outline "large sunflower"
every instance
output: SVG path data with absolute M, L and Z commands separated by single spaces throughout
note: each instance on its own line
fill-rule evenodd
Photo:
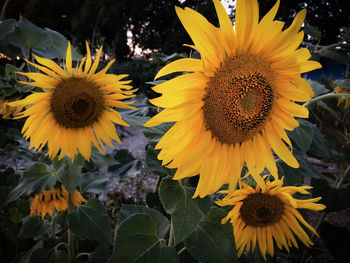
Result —
M 119 108 L 136 109 L 129 105 L 133 102 L 124 102 L 120 100 L 134 97 L 132 87 L 128 85 L 131 81 L 120 81 L 128 75 L 105 74 L 114 62 L 114 58 L 104 69 L 96 73 L 103 47 L 99 49 L 93 64 L 88 44 L 86 42 L 87 54 L 76 68 L 72 67 L 71 46 L 68 42 L 66 57 L 65 68 L 61 68 L 54 61 L 44 58 L 34 56 L 40 65 L 26 61 L 46 74 L 17 72 L 35 81 L 21 83 L 41 88 L 45 91 L 32 94 L 21 100 L 7 104 L 11 106 L 23 106 L 27 108 L 18 118 L 28 117 L 22 130 L 23 135 L 26 139 L 30 139 L 30 147 L 40 151 L 48 143 L 48 154 L 50 158 L 54 158 L 60 150 L 59 160 L 66 154 L 73 160 L 78 151 L 89 161 L 91 153 L 91 142 L 102 152 L 106 151 L 103 142 L 113 147 L 110 137 L 119 143 L 121 142 L 115 130 L 114 123 L 125 126 L 129 126 L 113 107 Z
M 289 247 L 294 246 L 298 248 L 297 242 L 294 236 L 295 234 L 307 247 L 313 244 L 307 234 L 300 225 L 299 222 L 307 228 L 317 235 L 316 231 L 303 218 L 297 209 L 307 209 L 316 211 L 323 210 L 326 206 L 316 203 L 321 197 L 310 199 L 297 200 L 291 196 L 296 193 L 305 194 L 310 194 L 307 190 L 313 188 L 309 186 L 300 186 L 302 187 L 289 186 L 283 187 L 283 179 L 271 182 L 267 182 L 264 191 L 257 185 L 255 189 L 243 183 L 243 188 L 229 193 L 224 191 L 229 194 L 221 200 L 217 201 L 217 205 L 224 206 L 230 205 L 234 207 L 222 221 L 223 224 L 229 221 L 232 223 L 234 232 L 235 242 L 239 258 L 244 251 L 254 251 L 257 242 L 262 255 L 266 261 L 266 252 L 272 256 L 274 255 L 274 239 L 278 248 L 282 250 L 282 245 L 289 253 Z
M 156 106 L 166 108 L 144 125 L 154 126 L 164 122 L 176 122 L 156 145 L 157 149 L 163 148 L 157 157 L 171 168 L 177 168 L 174 180 L 201 174 L 195 195 L 202 197 L 216 191 L 224 184 L 229 182 L 232 188 L 236 186 L 244 162 L 257 182 L 264 188 L 260 173 L 266 167 L 277 178 L 277 169 L 271 149 L 290 166 L 298 168 L 298 163 L 291 152 L 291 143 L 284 130 L 292 130 L 300 124 L 293 117 L 308 118 L 308 110 L 293 101 L 308 101 L 314 92 L 300 74 L 321 67 L 318 62 L 308 60 L 311 56 L 307 48 L 297 49 L 303 39 L 304 33 L 300 30 L 306 14 L 306 10 L 299 11 L 289 28 L 283 30 L 284 22 L 273 20 L 279 7 L 279 0 L 269 12 L 259 21 L 258 1 L 254 0 L 237 0 L 235 22 L 235 29 L 219 0 L 214 1 L 221 29 L 212 26 L 200 13 L 188 8 L 183 9 L 176 7 L 176 11 L 181 21 L 194 43 L 192 47 L 200 53 L 201 59 L 186 58 L 177 60 L 163 67 L 157 74 L 155 79 L 174 72 L 190 72 L 157 85 L 153 89 L 163 95 L 150 101 Z

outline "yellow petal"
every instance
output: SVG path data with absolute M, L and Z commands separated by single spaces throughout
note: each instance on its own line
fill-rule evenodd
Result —
M 202 61 L 199 59 L 186 58 L 182 58 L 169 63 L 160 70 L 154 78 L 155 80 L 163 76 L 176 72 L 203 72 L 203 68 Z

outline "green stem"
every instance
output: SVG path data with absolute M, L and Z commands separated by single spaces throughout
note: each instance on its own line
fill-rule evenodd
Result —
M 317 49 L 317 53 L 322 52 L 320 51 L 332 49 L 338 47 L 347 47 L 350 45 L 346 43 L 345 44 L 343 39 L 343 41 L 341 41 L 337 43 L 332 44 L 324 47 L 318 50 Z M 316 53 L 316 50 L 315 51 Z
M 174 232 L 173 223 L 171 222 L 170 228 L 170 232 L 168 244 L 169 247 L 173 247 L 174 245 Z
M 5 20 L 6 13 L 8 4 L 10 1 L 11 0 L 6 0 L 4 4 L 3 5 L 2 10 L 1 8 L 0 21 L 1 21 Z
M 186 249 L 186 247 L 184 247 L 178 251 L 177 254 L 179 255 L 183 253 Z
M 68 259 L 69 263 L 73 263 L 74 253 L 74 243 L 73 236 L 72 232 L 70 228 L 68 228 L 68 247 L 67 245 L 68 253 Z M 71 201 L 69 199 L 68 209 L 69 213 L 73 211 L 73 205 Z
M 350 94 L 345 94 L 331 93 L 327 93 L 329 94 L 322 95 L 314 98 L 307 102 L 302 105 L 307 108 L 311 106 L 313 104 L 317 102 L 325 99 L 336 98 L 341 98 L 345 99 L 350 98 Z

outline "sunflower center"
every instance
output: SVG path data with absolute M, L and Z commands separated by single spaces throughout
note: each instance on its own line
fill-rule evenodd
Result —
M 282 201 L 276 196 L 262 193 L 257 193 L 253 194 L 249 194 L 247 198 L 243 200 L 243 204 L 240 209 L 240 214 L 244 222 L 248 225 L 255 227 L 262 227 L 266 226 L 271 225 L 279 221 L 283 214 L 284 210 L 284 206 Z
M 211 131 L 213 136 L 222 143 L 231 144 L 240 143 L 246 141 L 260 131 L 270 116 L 274 101 L 274 73 L 270 67 L 266 62 L 252 54 L 243 53 L 232 58 L 228 58 L 211 79 L 207 85 L 207 93 L 203 99 L 204 103 L 203 110 L 205 122 L 207 129 Z
M 51 100 L 51 109 L 54 117 L 58 124 L 69 129 L 73 128 L 77 129 L 89 126 L 96 122 L 101 115 L 104 103 L 103 96 L 98 86 L 94 83 L 88 80 L 81 78 L 74 77 L 65 80 L 59 84 L 53 92 Z

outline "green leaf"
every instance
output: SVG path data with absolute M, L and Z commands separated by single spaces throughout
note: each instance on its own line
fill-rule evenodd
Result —
M 303 182 L 303 177 L 300 171 L 300 169 L 296 169 L 291 167 L 285 163 L 281 160 L 279 160 L 275 163 L 277 164 L 279 177 L 280 178 L 284 177 L 284 183 L 289 186 L 300 186 Z
M 156 210 L 145 206 L 139 205 L 135 205 L 123 204 L 120 211 L 118 216 L 117 227 L 125 220 L 128 218 L 132 215 L 137 213 L 144 214 L 151 216 L 156 225 L 156 235 L 160 238 L 164 238 L 169 229 L 170 225 L 168 219 L 159 212 Z
M 302 119 L 298 119 L 298 121 L 300 125 L 292 131 L 287 131 L 288 135 L 297 146 L 304 155 L 308 150 L 312 142 L 313 136 L 313 130 L 312 126 L 314 126 L 309 122 L 307 121 Z
M 182 241 L 189 236 L 205 214 L 209 211 L 211 203 L 211 199 L 209 195 L 203 198 L 198 198 L 192 199 L 195 189 L 191 187 L 187 187 L 182 185 L 177 181 L 174 180 L 170 177 L 165 177 L 161 182 L 159 190 L 160 199 L 163 206 L 167 213 L 171 214 L 171 218 L 174 229 L 175 245 Z
M 336 85 L 341 88 L 346 89 L 350 91 L 350 79 L 345 79 L 341 80 L 337 80 L 336 82 Z
M 19 20 L 16 25 L 16 27 L 13 32 L 9 33 L 8 38 L 9 43 L 17 47 L 24 48 L 32 49 L 37 48 L 42 48 L 51 45 L 52 40 L 49 34 L 42 29 L 38 27 L 31 22 L 25 18 L 21 16 Z
M 56 183 L 56 177 L 49 172 L 44 164 L 41 163 L 37 163 L 33 165 L 24 173 L 22 178 L 18 185 L 10 192 L 6 202 L 8 203 L 17 199 L 23 195 L 27 195 L 40 193 L 44 190 L 48 190 L 53 188 Z
M 312 163 L 309 162 L 308 159 L 301 155 L 297 155 L 295 152 L 294 154 L 298 161 L 300 166 L 298 169 L 300 172 L 302 176 L 317 178 L 323 178 L 315 168 Z
M 33 238 L 39 236 L 44 236 L 47 232 L 50 226 L 50 224 L 46 221 L 41 220 L 40 217 L 34 216 L 36 217 L 28 216 L 24 218 L 22 228 L 21 226 L 20 232 L 18 236 L 18 238 L 22 239 L 25 238 Z
M 5 21 L 0 21 L 0 33 L 1 31 L 0 37 L 0 41 L 5 38 L 8 34 L 14 30 L 16 24 L 16 20 L 11 18 L 12 19 L 3 20 Z
M 53 161 L 53 165 L 54 167 L 59 181 L 64 184 L 64 185 L 70 193 L 74 193 L 80 177 L 81 175 L 81 170 L 84 164 L 84 160 L 82 156 L 78 155 L 75 159 L 73 164 L 68 156 L 64 156 L 59 162 L 57 158 L 56 157 Z
M 87 204 L 79 206 L 78 208 L 68 215 L 68 225 L 72 232 L 84 238 L 88 238 L 102 242 L 110 244 L 112 243 L 112 229 L 110 221 L 105 208 L 98 199 L 93 198 L 88 201 Z
M 100 194 L 104 192 L 108 181 L 108 177 L 106 173 L 93 173 L 87 172 L 89 173 L 84 173 L 79 179 L 78 185 L 81 193 L 89 193 Z
M 313 140 L 310 147 L 308 151 L 308 153 L 316 157 L 321 158 L 331 159 L 337 157 L 338 153 L 335 151 L 334 147 L 318 128 L 316 125 L 313 125 Z
M 305 34 L 306 34 L 310 35 L 313 39 L 318 40 L 320 39 L 321 35 L 321 33 L 318 27 L 313 26 L 308 24 L 306 24 L 304 28 L 304 30 Z
M 107 262 L 110 255 L 110 249 L 109 245 L 103 244 L 105 243 L 100 243 L 95 249 L 92 253 L 89 254 L 87 263 L 105 263 Z
M 160 242 L 156 234 L 157 231 L 155 222 L 153 221 L 152 217 L 146 214 L 134 214 L 122 222 L 117 231 L 116 234 L 115 246 L 113 254 L 109 261 L 110 262 L 121 262 L 125 263 L 144 262 L 152 262 L 157 263 L 160 256 L 161 251 L 161 247 Z
M 195 257 L 199 261 L 205 263 L 214 263 L 219 262 L 226 263 L 237 262 L 236 257 L 236 252 L 234 244 L 234 238 L 232 225 L 228 223 L 224 224 L 221 224 L 221 220 L 228 214 L 221 208 L 211 208 L 206 216 L 204 216 L 195 228 L 193 233 L 185 240 L 185 246 L 191 255 Z
M 336 51 L 325 49 L 320 49 L 318 52 L 321 56 L 329 58 L 339 63 L 346 65 L 350 64 L 350 59 L 346 52 Z
M 349 185 L 343 188 L 339 189 L 330 186 L 326 180 L 313 178 L 312 177 L 311 184 L 314 188 L 312 190 L 312 197 L 322 197 L 322 199 L 318 202 L 326 205 L 326 209 L 324 211 L 328 213 L 337 211 L 345 209 L 350 206 L 350 187 Z
M 143 164 L 140 161 L 135 159 L 130 151 L 125 149 L 122 149 L 117 151 L 116 152 L 113 157 L 114 157 L 115 161 L 116 164 L 109 166 L 108 169 L 109 172 L 112 172 L 120 176 L 128 175 L 132 175 L 137 174 Z
M 180 258 L 178 255 L 176 250 L 172 247 L 162 246 L 161 249 L 160 258 L 158 262 L 159 263 L 180 263 Z
M 59 250 L 56 248 L 49 250 L 45 248 L 39 248 L 33 252 L 30 259 L 30 263 L 40 263 L 44 262 L 51 263 L 57 263 L 68 262 L 68 256 L 65 250 Z
M 309 83 L 312 88 L 314 92 L 316 97 L 323 94 L 328 93 L 329 93 L 329 91 L 324 84 L 319 83 L 318 81 L 313 81 L 315 80 L 308 79 L 307 82 Z
M 346 226 L 339 226 L 338 224 L 334 224 L 327 221 L 325 221 L 320 224 L 319 231 L 318 231 L 321 237 L 327 248 L 333 257 L 335 262 L 349 262 L 349 258 L 348 249 L 350 245 L 350 232 L 349 228 L 345 225 Z
M 157 157 L 160 151 L 161 150 L 155 150 L 154 148 L 154 144 L 150 144 L 146 145 L 146 164 L 149 171 L 156 175 L 164 177 L 168 175 L 169 173 L 169 169 L 168 169 L 162 165 L 162 163 Z
M 149 142 L 158 142 L 168 130 L 172 127 L 174 123 L 164 123 L 154 127 L 144 127 L 143 125 L 150 119 L 149 117 L 145 117 L 128 115 L 124 115 L 123 118 L 126 122 L 128 122 L 131 126 L 144 133 L 145 137 L 147 138 Z
M 317 105 L 325 110 L 333 116 L 336 120 L 340 120 L 339 116 L 338 116 L 337 112 L 330 107 L 324 102 L 323 101 L 319 101 L 318 100 Z
M 33 53 L 36 55 L 50 59 L 56 58 L 61 59 L 65 59 L 66 57 L 66 52 L 68 45 L 68 41 L 63 35 L 56 31 L 52 30 L 48 28 L 44 29 L 48 36 L 52 39 L 52 43 L 51 45 L 33 49 Z M 78 54 L 78 53 L 73 46 L 72 49 L 72 59 L 75 60 L 81 60 L 81 55 Z

